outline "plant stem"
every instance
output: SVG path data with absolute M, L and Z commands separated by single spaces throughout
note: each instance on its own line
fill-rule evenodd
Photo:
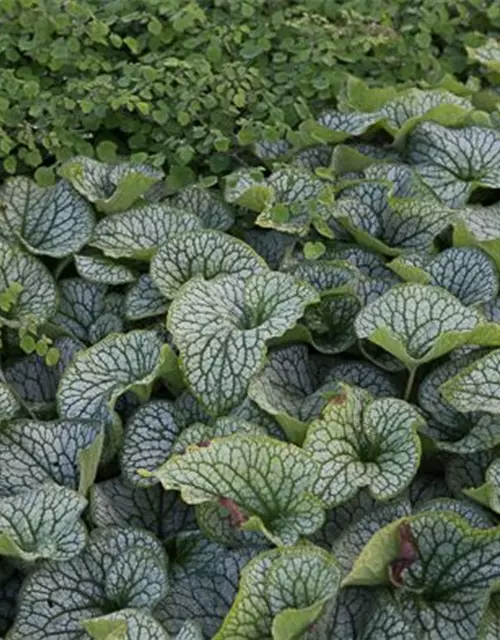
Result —
M 373 364 L 379 368 L 389 373 L 394 373 L 394 370 L 389 367 L 385 366 L 379 362 L 373 357 L 369 354 L 363 345 L 361 340 L 358 340 L 358 347 L 362 355 Z
M 417 372 L 417 367 L 411 367 L 413 368 L 409 369 L 409 373 L 406 386 L 404 396 L 404 400 L 408 402 L 411 395 L 411 394 L 415 378 L 416 370 Z

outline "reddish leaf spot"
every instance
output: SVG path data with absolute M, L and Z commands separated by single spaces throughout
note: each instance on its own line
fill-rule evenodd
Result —
M 245 515 L 244 515 L 236 503 L 232 500 L 228 498 L 223 497 L 219 499 L 219 504 L 226 509 L 229 513 L 229 523 L 232 528 L 240 528 L 249 518 Z
M 344 404 L 346 400 L 346 396 L 344 392 L 340 392 L 339 394 L 331 398 L 328 402 L 329 404 L 334 405 L 340 405 Z
M 418 559 L 418 549 L 417 544 L 413 536 L 410 526 L 408 522 L 403 522 L 399 528 L 399 555 L 391 564 L 389 570 L 389 577 L 392 584 L 397 587 L 401 587 L 403 583 L 402 574 L 408 568 Z
M 207 440 L 208 441 L 202 441 L 197 443 L 197 446 L 200 447 L 207 447 L 211 446 L 211 442 Z

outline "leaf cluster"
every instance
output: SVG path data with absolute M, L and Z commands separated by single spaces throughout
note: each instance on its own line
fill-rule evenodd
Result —
M 8 640 L 159 639 L 273 640 L 497 638 L 499 625 L 500 543 L 500 209 L 498 204 L 500 135 L 494 116 L 449 89 L 374 89 L 350 77 L 340 108 L 306 120 L 290 138 L 255 146 L 252 166 L 229 173 L 212 189 L 195 183 L 170 196 L 161 169 L 131 162 L 105 163 L 79 155 L 62 164 L 56 184 L 42 188 L 26 176 L 9 177 L 0 188 L 0 618 L 0 631 Z M 24 354 L 18 343 L 30 333 L 44 345 Z

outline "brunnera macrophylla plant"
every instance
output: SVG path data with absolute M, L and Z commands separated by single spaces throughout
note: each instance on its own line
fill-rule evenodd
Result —
M 494 202 L 500 186 L 500 134 L 493 121 L 465 98 L 443 90 L 410 90 L 387 98 L 352 85 L 340 109 L 305 123 L 292 139 L 256 146 L 254 166 L 227 176 L 219 191 L 194 185 L 165 198 L 162 172 L 138 164 L 107 165 L 81 156 L 67 162 L 55 186 L 43 189 L 23 177 L 8 179 L 0 189 L 0 556 L 0 635 L 9 640 L 87 639 L 188 640 L 467 639 L 494 640 L 500 626 L 500 206 Z

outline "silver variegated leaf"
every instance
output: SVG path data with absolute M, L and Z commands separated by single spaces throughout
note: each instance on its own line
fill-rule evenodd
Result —
M 134 331 L 127 334 L 113 334 L 91 347 L 78 353 L 64 373 L 60 382 L 57 397 L 59 416 L 68 418 L 89 419 L 99 416 L 108 415 L 118 397 L 130 389 L 136 392 L 147 391 L 161 371 L 164 349 L 164 343 L 155 331 Z
M 498 281 L 498 270 L 493 261 L 481 250 L 474 248 L 463 248 L 453 247 L 444 251 L 421 267 L 427 276 L 426 281 L 429 284 L 442 287 L 446 289 L 466 305 L 471 305 L 490 302 L 497 297 L 499 288 Z
M 467 203 L 473 189 L 478 186 L 496 188 L 500 185 L 500 171 L 497 165 L 497 158 L 500 151 L 500 137 L 494 129 L 476 126 L 453 129 L 431 122 L 425 122 L 418 125 L 409 138 L 408 155 L 409 161 L 414 164 L 424 180 L 447 205 L 457 208 Z
M 231 227 L 234 221 L 234 215 L 231 208 L 220 198 L 212 192 L 198 185 L 191 185 L 178 192 L 172 200 L 172 205 L 188 214 L 193 213 L 200 219 L 202 228 L 224 230 L 225 231 Z
M 104 312 L 107 287 L 102 284 L 92 283 L 80 278 L 63 279 L 59 284 L 59 291 L 60 299 L 58 311 L 52 318 L 53 322 L 79 340 L 90 343 L 89 333 L 91 328 L 99 319 Z
M 317 479 L 319 469 L 309 455 L 294 445 L 287 444 L 271 438 L 242 435 L 235 435 L 223 438 L 215 438 L 206 446 L 189 448 L 184 454 L 173 456 L 155 472 L 165 488 L 179 490 L 184 500 L 189 504 L 199 504 L 209 501 L 217 501 L 231 511 L 235 527 L 262 531 L 272 541 L 279 544 L 294 544 L 301 535 L 311 534 L 322 525 L 324 515 L 320 501 L 312 496 L 311 490 Z M 274 491 L 271 487 L 279 487 L 279 492 Z M 261 470 L 259 474 L 255 474 L 256 467 Z
M 0 238 L 9 243 L 20 243 L 33 253 L 59 258 L 78 252 L 90 239 L 95 222 L 94 215 L 91 207 L 67 182 L 59 181 L 54 187 L 42 188 L 27 177 L 17 177 L 6 181 L 0 192 L 0 200 L 4 206 L 0 210 Z
M 40 559 L 67 560 L 78 554 L 85 547 L 86 531 L 80 517 L 88 502 L 82 496 L 67 488 L 48 482 L 22 492 L 14 496 L 0 497 L 0 555 L 11 557 L 28 562 L 33 562 Z
M 468 247 L 475 246 L 480 248 L 493 258 L 498 268 L 500 268 L 500 208 L 498 205 L 486 206 L 475 205 L 462 208 L 456 211 L 453 221 L 453 244 L 462 247 Z
M 23 252 L 19 249 L 8 245 L 0 240 L 0 294 L 9 291 L 12 286 L 20 286 L 20 292 L 15 296 L 15 300 L 7 311 L 0 309 L 0 323 L 2 319 L 11 326 L 17 326 L 25 319 L 34 316 L 38 322 L 42 322 L 54 314 L 58 301 L 58 295 L 55 282 L 50 272 L 40 260 Z
M 356 334 L 354 326 L 354 322 L 362 307 L 362 303 L 358 296 L 348 292 L 337 291 L 339 292 L 327 292 L 321 295 L 319 303 L 306 309 L 304 316 L 304 323 L 310 334 L 310 342 L 320 352 L 326 354 L 336 354 L 344 352 L 356 342 Z
M 163 171 L 154 169 L 145 165 L 126 163 L 113 165 L 99 162 L 88 157 L 78 156 L 66 162 L 59 171 L 60 175 L 68 180 L 78 192 L 95 205 L 98 210 L 108 214 L 126 210 L 130 207 L 154 185 L 160 181 L 164 175 Z
M 176 234 L 201 228 L 200 219 L 193 213 L 189 213 L 177 208 L 171 207 L 160 203 L 129 210 L 125 212 L 104 218 L 97 224 L 90 244 L 102 250 L 104 254 L 113 258 L 129 258 L 149 261 L 159 247 Z
M 426 640 L 451 638 L 476 638 L 481 620 L 488 601 L 490 589 L 498 580 L 500 571 L 499 534 L 496 529 L 481 530 L 472 528 L 461 518 L 451 512 L 427 512 L 395 521 L 376 533 L 359 556 L 351 573 L 343 584 L 386 584 L 390 574 L 404 609 L 404 618 L 416 629 L 417 637 Z
M 447 125 L 455 124 L 456 115 L 465 115 L 474 109 L 473 104 L 469 98 L 461 97 L 443 89 L 424 90 L 413 88 L 403 92 L 399 95 L 385 103 L 379 111 L 386 117 L 391 130 L 398 131 L 403 127 L 408 128 L 409 123 L 413 125 L 424 117 L 434 121 L 438 120 Z
M 171 636 L 166 631 L 162 625 L 150 614 L 137 609 L 128 608 L 100 617 L 82 621 L 82 626 L 94 640 L 170 640 Z
M 166 492 L 158 485 L 154 487 L 143 488 L 132 485 L 122 478 L 114 478 L 94 484 L 90 492 L 90 513 L 92 521 L 97 527 L 122 526 L 130 526 L 150 531 L 163 541 L 169 540 L 183 532 L 196 529 L 193 509 L 181 501 L 176 492 Z
M 220 274 L 228 275 L 232 274 L 245 278 L 268 270 L 266 263 L 252 248 L 242 241 L 219 231 L 209 230 L 201 230 L 176 234 L 166 243 L 161 246 L 152 260 L 150 274 L 154 283 L 167 299 L 173 299 L 184 284 L 196 276 L 209 280 Z
M 29 420 L 23 420 L 0 424 L 0 495 L 14 495 L 50 480 L 85 494 L 94 482 L 102 448 L 102 429 L 100 423 L 66 420 L 47 422 Z
M 464 412 L 456 410 L 440 393 L 440 387 L 449 379 L 455 376 L 465 367 L 476 360 L 478 356 L 473 353 L 465 356 L 444 362 L 428 374 L 419 386 L 418 393 L 419 404 L 429 416 L 427 423 L 420 432 L 433 439 L 436 446 L 441 450 L 461 454 L 468 454 L 492 448 L 500 443 L 500 420 L 499 416 L 478 411 L 470 411 Z
M 197 279 L 186 284 L 170 307 L 167 325 L 180 351 L 182 369 L 193 393 L 213 415 L 223 415 L 244 399 L 250 379 L 261 367 L 267 341 L 280 336 L 293 327 L 304 312 L 305 307 L 316 300 L 316 292 L 308 285 L 296 282 L 289 274 L 266 272 L 242 279 L 237 276 L 220 276 L 209 282 Z
M 55 339 L 54 344 L 60 354 L 57 364 L 52 366 L 47 365 L 43 357 L 33 354 L 15 360 L 6 366 L 4 374 L 7 381 L 30 409 L 36 413 L 45 411 L 50 412 L 55 403 L 57 390 L 61 376 L 66 368 L 83 346 L 80 342 L 69 337 L 64 337 Z
M 166 313 L 168 306 L 168 302 L 161 292 L 156 286 L 148 274 L 143 274 L 138 278 L 137 282 L 131 285 L 125 297 L 124 307 L 125 317 L 130 321 L 134 321 L 157 316 Z
M 86 547 L 80 554 L 66 562 L 49 562 L 39 565 L 27 579 L 19 602 L 18 613 L 14 626 L 10 633 L 12 640 L 46 640 L 50 638 L 63 637 L 67 640 L 83 640 L 87 636 L 81 624 L 83 620 L 106 615 L 110 609 L 114 611 L 129 607 L 150 611 L 165 597 L 167 589 L 167 559 L 159 541 L 149 533 L 131 528 L 110 527 L 94 530 Z
M 136 277 L 133 271 L 128 267 L 108 259 L 95 256 L 75 255 L 75 265 L 78 275 L 82 278 L 92 283 L 108 285 L 117 285 L 130 283 L 135 281 Z
M 495 414 L 500 414 L 500 350 L 495 350 L 465 367 L 453 377 L 442 385 L 440 390 L 445 399 L 459 411 L 486 411 Z
M 423 423 L 423 418 L 416 408 L 402 400 L 391 398 L 374 399 L 369 393 L 358 388 L 343 385 L 340 393 L 330 399 L 320 417 L 310 425 L 303 448 L 323 470 L 314 487 L 314 492 L 326 506 L 336 506 L 353 497 L 362 487 L 367 487 L 373 497 L 379 500 L 388 500 L 399 494 L 409 485 L 419 466 L 421 446 L 417 430 Z
M 176 419 L 174 406 L 170 402 L 163 400 L 154 400 L 139 408 L 126 425 L 123 443 L 120 456 L 120 465 L 124 478 L 134 485 L 148 487 L 158 481 L 152 477 L 146 478 L 137 473 L 137 469 L 153 471 L 164 462 L 172 452 L 173 444 L 180 431 Z
M 213 638 L 234 600 L 238 587 L 240 572 L 257 551 L 249 547 L 243 549 L 231 550 L 205 539 L 198 533 L 189 533 L 178 537 L 175 541 L 176 555 L 170 565 L 170 590 L 156 611 L 156 616 L 171 634 L 180 633 L 187 620 L 197 621 L 202 628 L 204 639 Z
M 482 324 L 483 318 L 477 310 L 463 305 L 455 296 L 440 288 L 429 285 L 413 284 L 397 285 L 363 309 L 356 318 L 355 327 L 358 338 L 367 339 L 388 351 L 410 368 L 434 359 L 472 340 L 476 329 Z
M 231 640 L 237 637 L 243 640 L 260 640 L 264 638 L 273 638 L 284 640 L 299 637 L 308 629 L 321 614 L 326 604 L 336 599 L 340 584 L 340 572 L 334 557 L 325 551 L 313 546 L 300 546 L 293 548 L 272 550 L 264 552 L 254 559 L 243 571 L 238 594 L 230 611 L 214 640 Z

